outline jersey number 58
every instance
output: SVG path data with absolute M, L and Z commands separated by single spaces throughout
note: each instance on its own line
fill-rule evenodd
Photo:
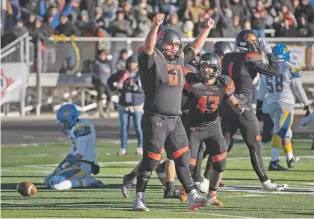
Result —
M 275 76 L 266 76 L 266 82 L 267 88 L 269 93 L 280 92 L 283 90 L 283 75 L 279 75 Z

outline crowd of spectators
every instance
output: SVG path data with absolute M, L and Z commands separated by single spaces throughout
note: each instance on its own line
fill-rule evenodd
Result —
M 195 37 L 200 30 L 203 20 L 210 16 L 215 19 L 216 25 L 208 37 L 234 37 L 242 29 L 253 29 L 261 37 L 265 36 L 265 29 L 275 29 L 275 37 L 314 37 L 314 18 L 313 1 L 307 0 L 188 0 L 22 0 L 2 0 L 1 30 L 2 36 L 6 35 L 9 40 L 14 36 L 21 36 L 27 31 L 35 40 L 57 34 L 72 35 L 88 37 L 93 36 L 104 37 L 108 36 L 117 37 L 145 37 L 149 30 L 155 14 L 161 12 L 166 14 L 164 26 L 177 30 L 184 37 Z

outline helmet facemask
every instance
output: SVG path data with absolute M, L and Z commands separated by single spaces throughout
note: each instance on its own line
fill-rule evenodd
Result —
M 209 81 L 216 78 L 220 73 L 220 70 L 217 65 L 209 63 L 210 62 L 205 61 L 201 61 L 198 67 L 198 74 L 199 80 L 201 80 L 205 85 Z

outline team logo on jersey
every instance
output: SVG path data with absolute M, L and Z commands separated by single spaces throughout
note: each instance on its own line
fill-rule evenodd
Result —
M 9 87 L 13 84 L 14 80 L 10 78 L 5 75 L 2 69 L 1 69 L 0 73 L 1 79 L 1 96 L 4 95 L 8 87 Z
M 252 44 L 256 42 L 256 36 L 253 34 L 248 34 L 247 37 L 248 42 L 250 42 Z

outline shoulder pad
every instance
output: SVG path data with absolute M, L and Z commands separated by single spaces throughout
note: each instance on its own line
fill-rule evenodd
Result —
M 184 67 L 183 70 L 185 74 L 192 73 L 194 72 L 189 68 L 187 67 Z
M 248 61 L 252 61 L 250 62 L 257 61 L 261 61 L 262 59 L 262 55 L 259 53 L 253 52 L 249 52 L 245 54 L 245 60 Z
M 90 126 L 87 124 L 80 124 L 76 126 L 75 126 L 73 131 L 74 135 L 76 138 L 79 137 L 86 136 L 90 134 L 91 132 Z

